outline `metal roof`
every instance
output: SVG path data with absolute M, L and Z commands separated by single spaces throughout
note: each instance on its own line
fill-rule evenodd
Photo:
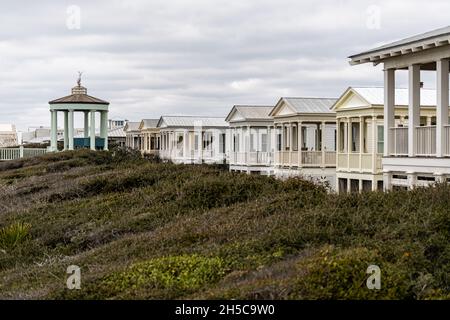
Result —
M 334 103 L 338 100 L 333 98 L 299 98 L 291 97 L 289 98 L 282 98 L 282 101 L 286 102 L 290 106 L 298 113 L 328 113 L 332 114 L 335 113 L 329 109 L 334 105 Z
M 275 106 L 262 106 L 240 105 L 235 105 L 232 109 L 229 114 L 225 120 L 229 121 L 231 116 L 234 112 L 238 112 L 243 119 L 243 121 L 248 120 L 272 120 L 272 119 L 269 115 L 272 110 Z
M 357 64 L 369 62 L 379 63 L 381 60 L 392 57 L 413 52 L 420 51 L 450 44 L 450 26 L 444 27 L 400 40 L 392 42 L 358 54 L 352 55 L 349 58 L 351 59 L 350 64 Z
M 206 127 L 228 127 L 228 124 L 223 117 L 213 117 L 191 116 L 161 116 L 158 123 L 158 127 L 193 127 L 199 125 L 201 122 L 201 126 Z
M 129 122 L 131 121 L 127 122 L 124 128 L 124 129 L 126 132 L 131 131 L 139 131 L 139 127 L 141 122 Z
M 126 133 L 124 129 L 126 127 L 117 127 L 113 129 L 110 129 L 108 132 L 108 137 L 116 138 L 121 137 L 126 137 Z
M 160 119 L 143 119 L 140 124 L 140 129 L 154 128 L 158 128 L 157 127 L 159 120 Z
M 373 105 L 384 105 L 384 87 L 351 87 L 353 90 L 370 104 Z M 420 96 L 421 100 L 421 106 L 436 106 L 436 90 L 423 88 L 422 87 Z M 409 102 L 409 98 L 408 89 L 404 88 L 396 88 L 395 91 L 395 106 L 408 106 Z

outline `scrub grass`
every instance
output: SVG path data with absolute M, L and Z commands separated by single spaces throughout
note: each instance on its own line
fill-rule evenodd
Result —
M 161 162 L 157 159 L 142 159 L 136 154 L 123 151 L 107 152 L 92 152 L 85 150 L 46 155 L 30 159 L 0 163 L 0 298 L 37 299 L 176 299 L 196 298 L 255 299 L 450 299 L 450 186 L 442 185 L 410 191 L 337 195 L 327 193 L 326 188 L 296 178 L 283 181 L 264 176 L 230 173 L 221 166 L 193 165 L 177 165 Z M 81 289 L 72 291 L 66 288 L 66 270 L 69 265 L 80 265 L 82 278 Z M 366 268 L 373 263 L 381 268 L 381 290 L 368 290 L 366 286 Z

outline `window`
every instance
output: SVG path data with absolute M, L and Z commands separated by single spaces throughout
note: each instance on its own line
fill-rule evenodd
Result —
M 256 143 L 255 142 L 255 134 L 252 134 L 251 132 L 249 139 L 250 137 L 250 152 L 254 152 L 256 151 L 255 148 Z
M 379 125 L 377 128 L 377 153 L 383 153 L 384 151 L 384 127 L 383 125 Z
M 154 150 L 156 149 L 155 142 L 155 137 L 151 137 L 150 140 L 150 150 Z
M 292 126 L 292 131 L 293 145 L 292 147 L 293 151 L 298 151 L 298 130 L 296 126 L 294 126 L 293 128 Z
M 278 133 L 280 134 L 277 134 L 277 151 L 281 151 L 282 149 L 282 134 Z
M 219 136 L 219 153 L 225 153 L 225 148 L 226 150 L 225 146 L 226 140 L 226 134 L 222 133 Z
M 266 152 L 268 151 L 267 138 L 267 134 L 263 133 L 261 136 L 261 150 L 262 152 Z

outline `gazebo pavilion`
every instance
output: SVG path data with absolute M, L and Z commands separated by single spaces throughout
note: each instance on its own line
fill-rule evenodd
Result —
M 64 116 L 64 150 L 74 150 L 74 112 L 84 112 L 84 138 L 77 142 L 77 147 L 90 147 L 91 150 L 96 150 L 96 147 L 103 148 L 103 150 L 108 150 L 108 114 L 109 102 L 87 95 L 87 89 L 81 85 L 80 77 L 76 86 L 72 88 L 71 95 L 54 100 L 49 102 L 51 115 L 51 142 L 50 151 L 57 151 L 57 122 L 58 112 L 63 112 Z M 100 139 L 96 139 L 95 124 L 95 113 L 100 112 Z

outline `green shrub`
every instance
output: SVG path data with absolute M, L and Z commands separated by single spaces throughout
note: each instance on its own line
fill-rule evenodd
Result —
M 0 232 L 0 248 L 5 249 L 11 249 L 17 246 L 23 242 L 29 237 L 29 233 L 31 228 L 31 224 L 21 222 L 17 222 L 1 229 Z
M 310 299 L 407 299 L 413 297 L 413 288 L 411 280 L 408 273 L 401 264 L 393 265 L 384 261 L 378 252 L 364 248 L 356 248 L 340 250 L 332 247 L 326 247 L 317 255 L 304 259 L 298 264 L 299 276 L 295 282 L 295 289 L 291 298 Z M 381 290 L 368 290 L 366 283 L 369 276 L 366 272 L 369 265 L 378 265 L 381 270 Z
M 103 279 L 99 286 L 101 291 L 116 294 L 123 294 L 127 292 L 144 288 L 148 290 L 157 289 L 165 289 L 174 292 L 180 291 L 184 294 L 198 289 L 206 285 L 216 283 L 225 273 L 223 260 L 217 257 L 209 258 L 197 255 L 182 255 L 180 256 L 171 256 L 153 259 L 133 265 L 124 271 L 112 274 Z

